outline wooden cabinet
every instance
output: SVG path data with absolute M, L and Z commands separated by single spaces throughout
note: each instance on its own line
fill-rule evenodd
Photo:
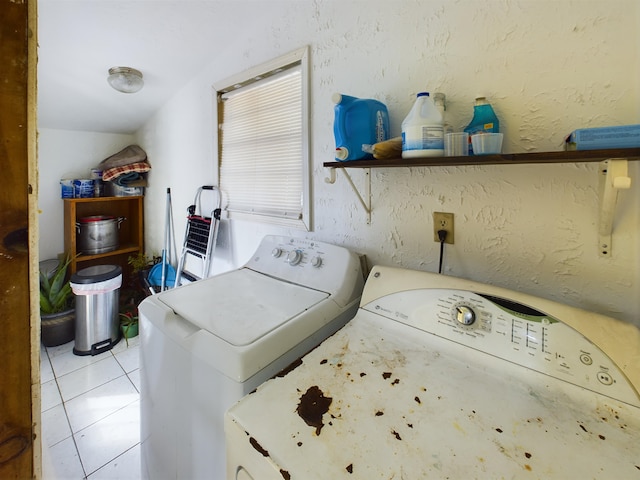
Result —
M 73 257 L 70 266 L 71 273 L 90 266 L 105 264 L 121 265 L 125 276 L 129 274 L 131 269 L 127 262 L 129 256 L 133 256 L 139 253 L 144 253 L 144 247 L 143 196 L 124 196 L 122 197 L 111 197 L 64 199 L 64 240 L 65 252 Z M 109 215 L 115 217 L 124 217 L 125 219 L 120 225 L 118 238 L 119 238 L 118 248 L 110 252 L 95 254 L 78 254 L 78 247 L 77 240 L 78 230 L 76 224 L 80 218 L 87 217 L 95 215 Z

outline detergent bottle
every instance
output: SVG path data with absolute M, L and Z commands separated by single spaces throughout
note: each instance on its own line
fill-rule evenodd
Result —
M 389 119 L 387 107 L 379 101 L 371 99 L 363 99 L 338 93 L 332 95 L 332 100 L 335 104 L 334 132 L 336 148 L 335 158 L 339 161 L 346 161 L 373 158 L 372 154 L 363 150 L 363 145 L 371 145 L 389 139 Z
M 486 99 L 485 95 L 477 95 L 475 101 L 473 117 L 470 123 L 464 128 L 464 132 L 469 133 L 469 155 L 473 155 L 471 136 L 478 133 L 499 133 L 499 121 L 490 103 Z
M 402 123 L 402 157 L 405 158 L 444 156 L 444 120 L 441 110 L 435 105 L 428 92 L 420 92 L 417 95 L 414 105 L 407 116 Z

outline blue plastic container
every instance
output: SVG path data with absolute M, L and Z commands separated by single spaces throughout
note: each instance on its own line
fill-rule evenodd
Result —
M 74 198 L 90 198 L 94 197 L 94 179 L 73 179 L 74 193 Z
M 499 120 L 492 107 L 484 96 L 477 96 L 475 101 L 473 118 L 469 124 L 463 131 L 469 133 L 469 155 L 473 155 L 473 150 L 471 142 L 471 136 L 478 133 L 500 133 Z
M 389 119 L 387 107 L 379 101 L 371 99 L 362 99 L 337 93 L 332 96 L 335 107 L 334 132 L 336 148 L 335 158 L 339 161 L 346 161 L 373 158 L 372 154 L 363 151 L 362 145 L 371 145 L 389 139 Z
M 61 189 L 61 198 L 74 198 L 74 187 L 73 180 L 65 179 L 64 179 L 60 181 Z

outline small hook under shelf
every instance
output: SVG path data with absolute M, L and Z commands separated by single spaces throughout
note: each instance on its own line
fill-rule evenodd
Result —
M 611 256 L 612 246 L 612 236 L 613 222 L 615 214 L 618 191 L 622 189 L 629 189 L 631 185 L 631 179 L 628 175 L 628 163 L 626 159 L 617 159 L 610 159 L 600 162 L 599 172 L 600 184 L 600 212 L 598 236 L 600 255 L 606 257 Z
M 364 168 L 363 170 L 365 177 L 365 192 L 364 199 L 355 185 L 346 169 L 340 168 L 351 187 L 355 193 L 360 203 L 367 215 L 367 219 L 366 221 L 367 225 L 371 225 L 371 193 L 370 172 L 370 168 Z M 329 167 L 329 177 L 325 177 L 324 181 L 330 184 L 334 184 L 336 181 L 336 172 L 337 168 Z

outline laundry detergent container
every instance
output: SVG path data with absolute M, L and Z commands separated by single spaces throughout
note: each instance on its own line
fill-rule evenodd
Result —
M 120 266 L 112 265 L 98 265 L 79 270 L 70 277 L 70 285 L 76 297 L 75 345 L 73 351 L 77 355 L 95 355 L 111 349 L 120 340 L 119 321 L 119 292 L 122 282 L 122 270 Z

